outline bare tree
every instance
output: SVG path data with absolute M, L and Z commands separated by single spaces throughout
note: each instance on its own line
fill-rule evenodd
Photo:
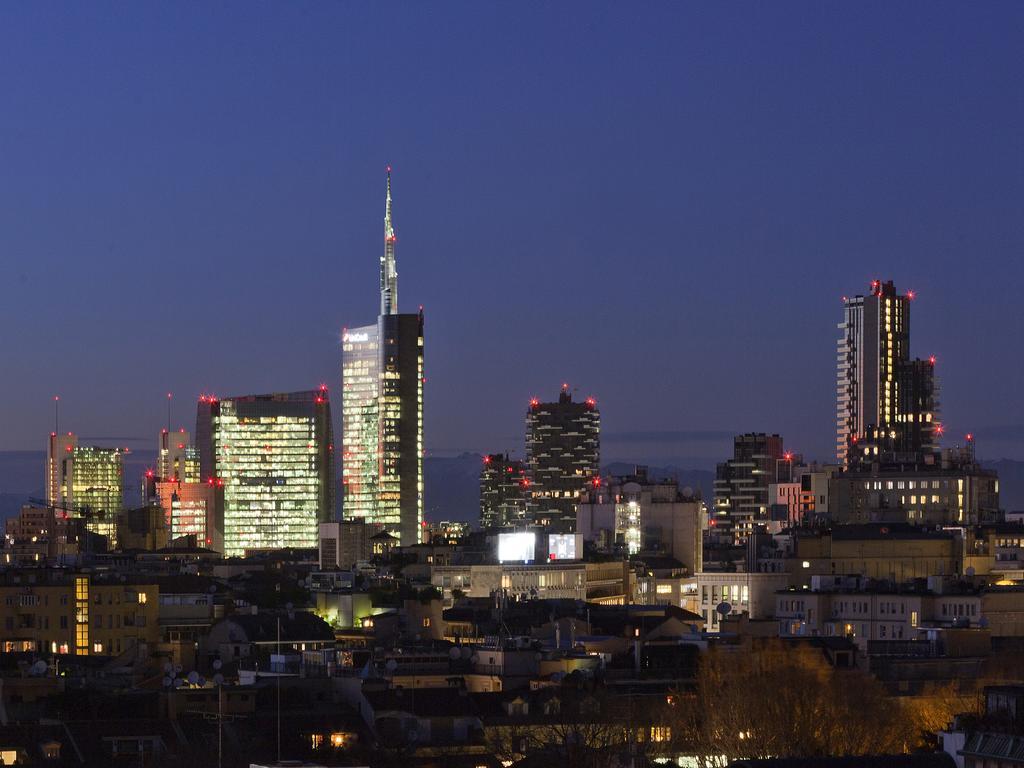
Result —
M 741 758 L 838 756 L 905 752 L 916 744 L 918 733 L 899 706 L 874 679 L 857 671 L 837 671 L 830 668 L 816 648 L 787 645 L 778 640 L 731 648 L 713 648 L 701 660 L 695 696 L 678 695 L 673 726 L 677 748 L 693 754 L 709 765 L 719 765 Z

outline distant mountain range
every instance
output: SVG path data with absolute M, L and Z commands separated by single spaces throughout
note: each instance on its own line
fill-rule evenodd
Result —
M 460 520 L 474 522 L 478 519 L 479 477 L 482 456 L 468 453 L 455 457 L 427 457 L 424 461 L 426 515 L 429 520 Z M 0 452 L 0 519 L 16 514 L 29 497 L 43 497 L 45 493 L 45 452 L 39 451 Z M 997 470 L 1000 477 L 1001 505 L 1008 510 L 1024 510 L 1024 461 L 1004 460 L 984 462 L 985 466 Z M 711 499 L 715 472 L 705 469 L 690 469 L 674 466 L 648 466 L 649 476 L 656 479 L 673 478 L 682 486 L 701 491 L 705 499 Z M 146 469 L 155 466 L 155 450 L 131 452 L 125 459 L 126 503 L 133 506 L 141 501 L 141 479 Z M 634 472 L 634 465 L 626 462 L 613 462 L 603 467 L 603 474 L 626 475 Z

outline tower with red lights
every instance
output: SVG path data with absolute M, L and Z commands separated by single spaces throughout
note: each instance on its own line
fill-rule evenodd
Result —
M 553 532 L 575 532 L 576 508 L 582 494 L 587 488 L 600 483 L 600 414 L 593 396 L 581 402 L 574 401 L 567 384 L 563 385 L 557 401 L 542 404 L 537 397 L 530 400 L 526 416 L 526 466 L 529 485 L 531 512 L 535 523 Z
M 423 446 L 424 328 L 423 313 L 399 313 L 395 250 L 396 238 L 392 217 L 391 166 L 387 170 L 383 252 L 380 261 L 380 313 L 375 324 L 345 330 L 342 337 L 342 473 L 343 514 L 346 519 L 360 519 L 381 525 L 398 536 L 403 546 L 420 543 L 423 518 Z
M 844 320 L 838 327 L 842 334 L 837 343 L 837 458 L 844 466 L 867 457 L 872 460 L 882 451 L 910 454 L 933 449 L 938 430 L 938 390 L 934 376 L 934 357 L 927 360 L 910 360 L 910 305 L 915 293 L 898 294 L 892 281 L 873 280 L 868 295 L 844 298 Z
M 506 454 L 489 454 L 484 457 L 480 477 L 480 525 L 483 530 L 512 526 L 527 522 L 528 503 L 530 487 L 524 462 L 512 459 Z
M 197 528 L 203 524 L 205 537 L 214 542 L 221 515 L 217 507 L 222 506 L 223 553 L 230 558 L 251 552 L 287 548 L 316 548 L 319 523 L 330 519 L 334 506 L 333 439 L 329 398 L 326 385 L 314 390 L 223 398 L 203 395 L 198 401 L 196 430 L 202 482 L 215 487 L 222 496 L 202 508 L 180 506 L 179 522 L 172 521 L 172 530 L 176 535 L 201 534 Z

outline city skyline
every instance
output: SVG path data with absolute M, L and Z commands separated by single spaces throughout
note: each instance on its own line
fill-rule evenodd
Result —
M 335 382 L 341 329 L 355 317 L 374 316 L 380 173 L 389 162 L 402 185 L 403 302 L 430 312 L 432 345 L 425 411 L 428 456 L 511 450 L 522 457 L 520 411 L 529 398 L 564 380 L 597 397 L 604 415 L 603 449 L 609 459 L 678 461 L 724 457 L 734 433 L 776 430 L 808 458 L 828 459 L 833 449 L 834 326 L 846 296 L 881 278 L 917 292 L 915 354 L 938 356 L 948 443 L 971 430 L 983 458 L 1024 458 L 1024 415 L 1015 392 L 1024 364 L 1012 351 L 1023 321 L 1012 309 L 1021 275 L 1021 152 L 1022 105 L 1003 98 L 1017 53 L 1000 31 L 1020 17 L 1020 8 L 996 4 L 984 19 L 946 4 L 924 21 L 905 9 L 891 9 L 887 31 L 870 27 L 850 8 L 836 12 L 876 54 L 851 70 L 832 21 L 792 11 L 741 24 L 728 10 L 713 16 L 650 7 L 637 16 L 615 9 L 591 20 L 596 48 L 572 41 L 570 11 L 551 11 L 527 51 L 512 50 L 493 34 L 509 21 L 500 10 L 479 10 L 442 33 L 432 12 L 413 7 L 401 23 L 367 10 L 354 26 L 388 33 L 396 51 L 378 72 L 344 66 L 368 46 L 326 10 L 279 26 L 274 9 L 244 19 L 213 13 L 208 34 L 189 37 L 188 18 L 163 19 L 158 11 L 131 11 L 119 20 L 70 11 L 58 20 L 34 8 L 5 9 L 6 55 L 37 71 L 36 91 L 11 82 L 12 138 L 0 205 L 8 290 L 0 321 L 23 332 L 4 341 L 3 360 L 21 374 L 4 381 L 2 450 L 41 450 L 52 421 L 52 395 L 61 395 L 62 422 L 82 436 L 123 436 L 114 443 L 142 447 L 165 421 L 164 394 L 173 392 L 173 427 L 185 426 L 200 392 L 289 391 Z M 213 87 L 184 93 L 172 87 L 179 72 L 122 68 L 143 55 L 128 32 L 133 23 L 157 20 L 150 42 L 158 53 L 182 45 Z M 104 98 L 104 114 L 77 99 L 60 75 L 88 47 L 89 32 L 103 32 L 114 53 L 75 75 Z M 67 45 L 46 63 L 9 32 L 20 27 L 45 38 L 50 23 L 67 33 Z M 601 63 L 600 51 L 619 38 L 646 41 L 633 62 Z M 700 33 L 741 35 L 750 52 L 735 61 L 700 39 Z M 647 378 L 609 362 L 609 349 L 649 361 Z M 754 82 L 761 96 L 741 107 L 722 94 Z M 140 285 L 158 285 L 173 321 L 156 313 Z M 271 58 L 281 69 L 248 58 L 278 45 L 302 60 Z M 288 116 L 261 112 L 260 104 L 292 93 Z M 307 134 L 302 146 L 273 141 L 286 128 Z M 434 127 L 421 139 L 407 125 L 413 113 Z M 42 295 L 54 295 L 66 311 L 37 312 Z M 414 76 L 403 74 L 418 55 L 437 65 Z M 602 90 L 588 87 L 576 67 L 593 67 Z M 241 126 L 252 130 L 240 144 L 217 142 Z M 477 95 L 470 111 L 452 93 Z M 234 93 L 236 111 L 222 107 L 222 93 Z

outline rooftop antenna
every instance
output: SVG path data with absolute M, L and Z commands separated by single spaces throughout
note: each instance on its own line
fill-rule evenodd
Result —
M 167 433 L 170 434 L 171 424 L 171 415 L 172 393 L 168 392 L 167 395 Z
M 59 422 L 59 402 L 60 398 L 59 395 L 54 395 L 53 399 L 54 403 L 55 423 L 54 430 L 55 434 L 60 435 Z

